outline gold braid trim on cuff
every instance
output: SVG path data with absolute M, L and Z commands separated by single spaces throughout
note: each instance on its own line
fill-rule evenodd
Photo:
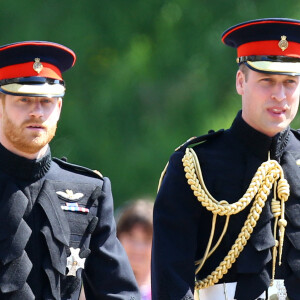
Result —
M 184 156 L 182 160 L 187 181 L 197 199 L 205 208 L 213 213 L 212 228 L 208 244 L 203 258 L 195 263 L 200 266 L 196 269 L 196 274 L 200 271 L 206 260 L 215 250 L 219 245 L 226 232 L 230 215 L 238 213 L 247 207 L 254 198 L 252 206 L 245 222 L 238 237 L 225 258 L 213 272 L 204 279 L 195 282 L 195 289 L 202 289 L 214 285 L 226 274 L 245 247 L 256 225 L 266 201 L 270 193 L 274 183 L 278 182 L 274 187 L 277 191 L 278 198 L 281 200 L 280 214 L 278 214 L 278 202 L 276 213 L 272 212 L 281 218 L 279 224 L 280 238 L 279 243 L 277 240 L 275 247 L 279 246 L 279 253 L 282 253 L 284 229 L 286 222 L 284 218 L 284 202 L 288 200 L 289 194 L 289 185 L 287 181 L 284 177 L 283 170 L 277 161 L 273 160 L 269 160 L 261 164 L 254 176 L 247 190 L 241 199 L 234 203 L 230 204 L 226 200 L 218 201 L 213 198 L 206 188 L 202 175 L 198 157 L 192 148 L 187 148 Z M 214 232 L 217 214 L 218 215 L 227 217 L 225 225 L 221 236 L 215 246 L 210 250 Z M 275 267 L 272 275 L 273 279 L 275 275 Z M 273 257 L 273 262 L 276 261 L 276 257 Z M 276 193 L 274 190 L 274 198 Z

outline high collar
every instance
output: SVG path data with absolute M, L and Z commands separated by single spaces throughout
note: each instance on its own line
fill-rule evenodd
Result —
M 15 154 L 6 149 L 1 143 L 0 146 L 0 170 L 9 175 L 21 180 L 35 181 L 43 177 L 47 172 L 50 168 L 51 162 L 51 153 L 49 147 L 46 153 L 42 158 L 38 159 L 34 159 L 32 160 Z
M 266 161 L 268 158 L 268 153 L 270 153 L 270 158 L 280 161 L 283 152 L 288 141 L 290 131 L 290 127 L 284 130 L 277 134 L 273 137 L 270 137 L 256 130 L 246 123 L 242 117 L 242 112 L 240 111 L 237 115 L 230 129 L 230 130 L 246 147 L 250 151 L 260 158 L 262 160 Z

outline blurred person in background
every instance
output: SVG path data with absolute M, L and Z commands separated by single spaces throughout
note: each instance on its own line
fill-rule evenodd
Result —
M 153 201 L 140 199 L 140 200 L 132 201 L 121 208 L 121 210 L 117 216 L 117 236 L 124 247 L 127 254 L 141 293 L 142 300 L 151 300 L 151 253 L 153 229 Z

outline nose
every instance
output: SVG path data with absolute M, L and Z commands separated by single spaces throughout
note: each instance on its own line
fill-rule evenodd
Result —
M 280 101 L 280 102 L 284 100 L 285 98 L 286 100 L 286 93 L 284 85 L 280 83 L 279 83 L 274 87 L 272 95 L 272 99 L 277 100 L 275 101 Z
M 44 114 L 43 108 L 40 102 L 38 101 L 36 101 L 32 103 L 32 109 L 30 111 L 30 116 L 33 117 L 37 118 L 41 118 Z

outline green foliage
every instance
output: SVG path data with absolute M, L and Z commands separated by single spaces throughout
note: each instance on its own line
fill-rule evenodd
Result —
M 170 155 L 177 146 L 192 136 L 204 134 L 209 130 L 229 127 L 236 113 L 240 108 L 240 100 L 235 91 L 235 74 L 237 67 L 235 63 L 235 50 L 224 46 L 220 38 L 223 31 L 234 24 L 255 18 L 272 17 L 300 18 L 299 11 L 300 5 L 299 1 L 218 0 L 212 1 L 187 0 L 151 1 L 127 0 L 89 0 L 85 1 L 55 0 L 2 2 L 0 23 L 2 30 L 0 38 L 1 44 L 24 40 L 49 40 L 64 44 L 75 51 L 78 59 L 74 68 L 64 74 L 67 85 L 67 92 L 64 99 L 63 110 L 57 135 L 52 143 L 52 151 L 55 156 L 67 156 L 70 161 L 95 169 L 99 169 L 103 174 L 111 178 L 116 206 L 129 199 L 144 196 L 155 197 L 159 176 Z M 297 128 L 300 124 L 297 118 L 294 123 Z

